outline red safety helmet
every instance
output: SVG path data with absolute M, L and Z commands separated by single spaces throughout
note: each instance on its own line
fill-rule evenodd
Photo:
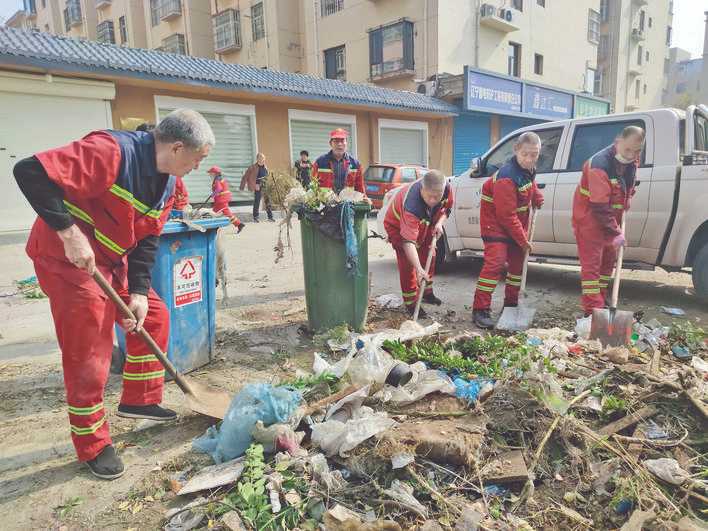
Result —
M 218 166 L 212 166 L 208 171 L 207 173 L 212 174 L 212 173 L 220 175 L 222 172 L 221 168 Z
M 337 139 L 347 139 L 349 135 L 348 131 L 342 128 L 338 128 L 330 132 L 330 140 Z

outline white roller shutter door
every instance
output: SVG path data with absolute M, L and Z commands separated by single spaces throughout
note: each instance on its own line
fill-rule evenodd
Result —
M 427 166 L 427 159 L 425 151 L 425 131 L 416 129 L 405 129 L 382 127 L 380 129 L 381 163 L 386 164 L 398 163 L 401 164 L 415 164 Z

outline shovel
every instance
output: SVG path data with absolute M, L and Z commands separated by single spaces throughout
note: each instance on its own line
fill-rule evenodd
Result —
M 417 322 L 420 309 L 426 285 L 426 281 L 424 279 L 420 286 L 417 300 L 416 305 L 413 316 L 413 322 Z M 434 236 L 432 240 L 425 266 L 425 271 L 426 275 L 428 274 L 432 261 L 438 238 L 437 236 Z
M 524 257 L 521 280 L 519 299 L 517 307 L 505 307 L 495 327 L 498 330 L 502 330 L 514 332 L 524 331 L 530 327 L 535 315 L 536 309 L 526 305 L 526 292 L 525 294 L 527 276 L 529 251 L 526 251 Z M 530 244 L 533 240 L 537 210 L 532 208 L 531 212 L 528 239 Z
M 633 313 L 628 311 L 617 311 L 619 288 L 623 261 L 624 245 L 618 250 L 612 293 L 610 309 L 594 309 L 591 321 L 590 339 L 598 339 L 604 347 L 630 346 L 633 323 Z M 625 234 L 625 214 L 623 211 L 621 223 L 622 234 Z
M 141 328 L 137 333 L 143 340 L 173 378 L 178 386 L 183 392 L 187 400 L 188 407 L 195 412 L 219 419 L 223 419 L 231 401 L 230 395 L 224 391 L 213 389 L 187 378 L 180 374 L 147 331 Z M 125 318 L 136 320 L 135 316 L 102 274 L 97 269 L 93 275 L 94 279 L 104 292 L 119 309 Z

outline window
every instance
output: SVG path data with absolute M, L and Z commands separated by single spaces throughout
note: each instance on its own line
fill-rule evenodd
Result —
M 181 5 L 181 0 L 159 0 L 159 15 L 161 20 L 168 19 L 177 16 L 181 16 L 182 12 Z
M 602 94 L 603 90 L 602 83 L 604 75 L 604 71 L 601 69 L 596 71 L 595 80 L 594 78 L 593 94 L 598 95 Z
M 404 183 L 408 183 L 413 182 L 417 180 L 417 173 L 415 168 L 407 167 L 401 169 L 401 181 Z
M 651 17 L 649 17 L 648 22 L 648 26 L 650 29 L 653 25 L 653 18 Z
M 597 123 L 577 126 L 574 134 L 570 156 L 568 161 L 567 170 L 572 171 L 580 171 L 585 161 L 597 152 L 613 143 L 615 138 L 626 127 L 631 125 L 640 127 L 646 131 L 645 123 L 641 120 L 635 120 L 631 121 L 622 121 Z
M 127 29 L 127 25 L 125 16 L 121 16 L 120 18 L 119 16 L 119 28 L 120 40 L 120 44 L 124 44 L 127 43 L 128 39 Z
M 261 2 L 252 6 L 251 8 L 252 37 L 254 41 L 259 40 L 265 37 L 265 29 L 263 7 L 263 3 Z
M 97 33 L 96 40 L 100 42 L 113 44 L 115 42 L 114 25 L 112 20 L 107 20 L 102 22 L 97 25 Z
M 367 169 L 364 177 L 365 181 L 372 181 L 389 183 L 391 182 L 395 171 L 393 167 L 383 166 L 369 166 L 369 168 Z
M 548 129 L 535 131 L 541 139 L 542 143 L 541 151 L 537 165 L 537 173 L 546 173 L 552 171 L 563 130 L 562 128 Z M 518 135 L 515 135 L 497 148 L 487 159 L 484 163 L 484 167 L 483 176 L 487 177 L 490 176 L 505 164 L 513 155 L 513 151 L 514 143 L 518 140 Z
M 512 0 L 512 7 L 519 11 L 523 11 L 523 0 Z
M 69 27 L 82 23 L 82 17 L 80 1 L 78 0 L 67 0 L 65 12 L 68 20 Z M 67 27 L 67 32 L 69 29 Z
M 521 45 L 517 43 L 509 42 L 508 51 L 508 75 L 518 77 L 520 77 L 521 73 L 520 65 L 521 61 Z
M 158 25 L 160 22 L 160 8 L 161 0 L 150 0 L 150 8 L 151 24 L 153 27 Z
M 23 1 L 24 11 L 31 14 L 36 14 L 36 1 L 34 0 L 25 0 Z
M 645 28 L 645 19 L 646 15 L 644 11 L 641 11 L 639 17 L 639 28 L 642 32 Z
M 69 17 L 68 8 L 64 8 L 63 13 L 65 32 L 69 32 L 71 28 Z
M 240 12 L 234 9 L 226 9 L 212 18 L 214 37 L 214 48 L 217 53 L 221 53 L 228 50 L 241 48 L 240 23 Z
M 601 22 L 607 22 L 609 19 L 609 0 L 601 0 L 600 13 Z
M 638 78 L 635 83 L 635 99 L 639 99 L 640 97 L 641 86 L 641 82 Z
M 165 52 L 186 55 L 187 53 L 185 37 L 183 34 L 173 34 L 162 41 L 161 49 Z
M 331 15 L 342 10 L 343 8 L 343 0 L 322 0 L 321 5 L 321 16 L 324 17 Z
M 538 5 L 545 8 L 546 6 L 546 1 L 544 0 L 537 0 L 537 5 Z
M 643 48 L 640 44 L 640 46 L 638 46 L 637 63 L 638 65 L 642 65 L 643 59 Z
M 345 46 L 343 45 L 338 47 L 329 49 L 324 51 L 325 67 L 325 77 L 329 79 L 337 79 L 342 81 L 346 81 L 346 69 Z
M 596 11 L 590 9 L 588 17 L 588 41 L 592 43 L 598 44 L 600 36 L 600 14 Z
M 397 72 L 408 72 L 414 70 L 414 45 L 413 22 L 404 21 L 370 31 L 369 35 L 370 77 L 374 79 Z
M 666 44 L 667 46 L 671 46 L 672 38 L 672 27 L 670 26 L 667 27 L 666 40 Z
M 588 67 L 586 69 L 585 78 L 584 91 L 592 94 L 594 90 L 595 86 L 596 70 Z
M 695 129 L 694 142 L 694 151 L 708 151 L 708 121 L 703 116 L 696 113 L 694 116 Z
M 46 8 L 46 0 L 41 0 L 41 2 L 42 8 Z
M 538 75 L 543 75 L 543 55 L 539 54 L 534 54 L 534 73 Z

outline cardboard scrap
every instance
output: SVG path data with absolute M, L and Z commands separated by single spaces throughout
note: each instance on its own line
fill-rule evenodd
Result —
M 656 414 L 658 410 L 653 406 L 645 406 L 637 411 L 626 416 L 605 426 L 598 431 L 599 435 L 606 437 L 612 435 L 632 426 Z

